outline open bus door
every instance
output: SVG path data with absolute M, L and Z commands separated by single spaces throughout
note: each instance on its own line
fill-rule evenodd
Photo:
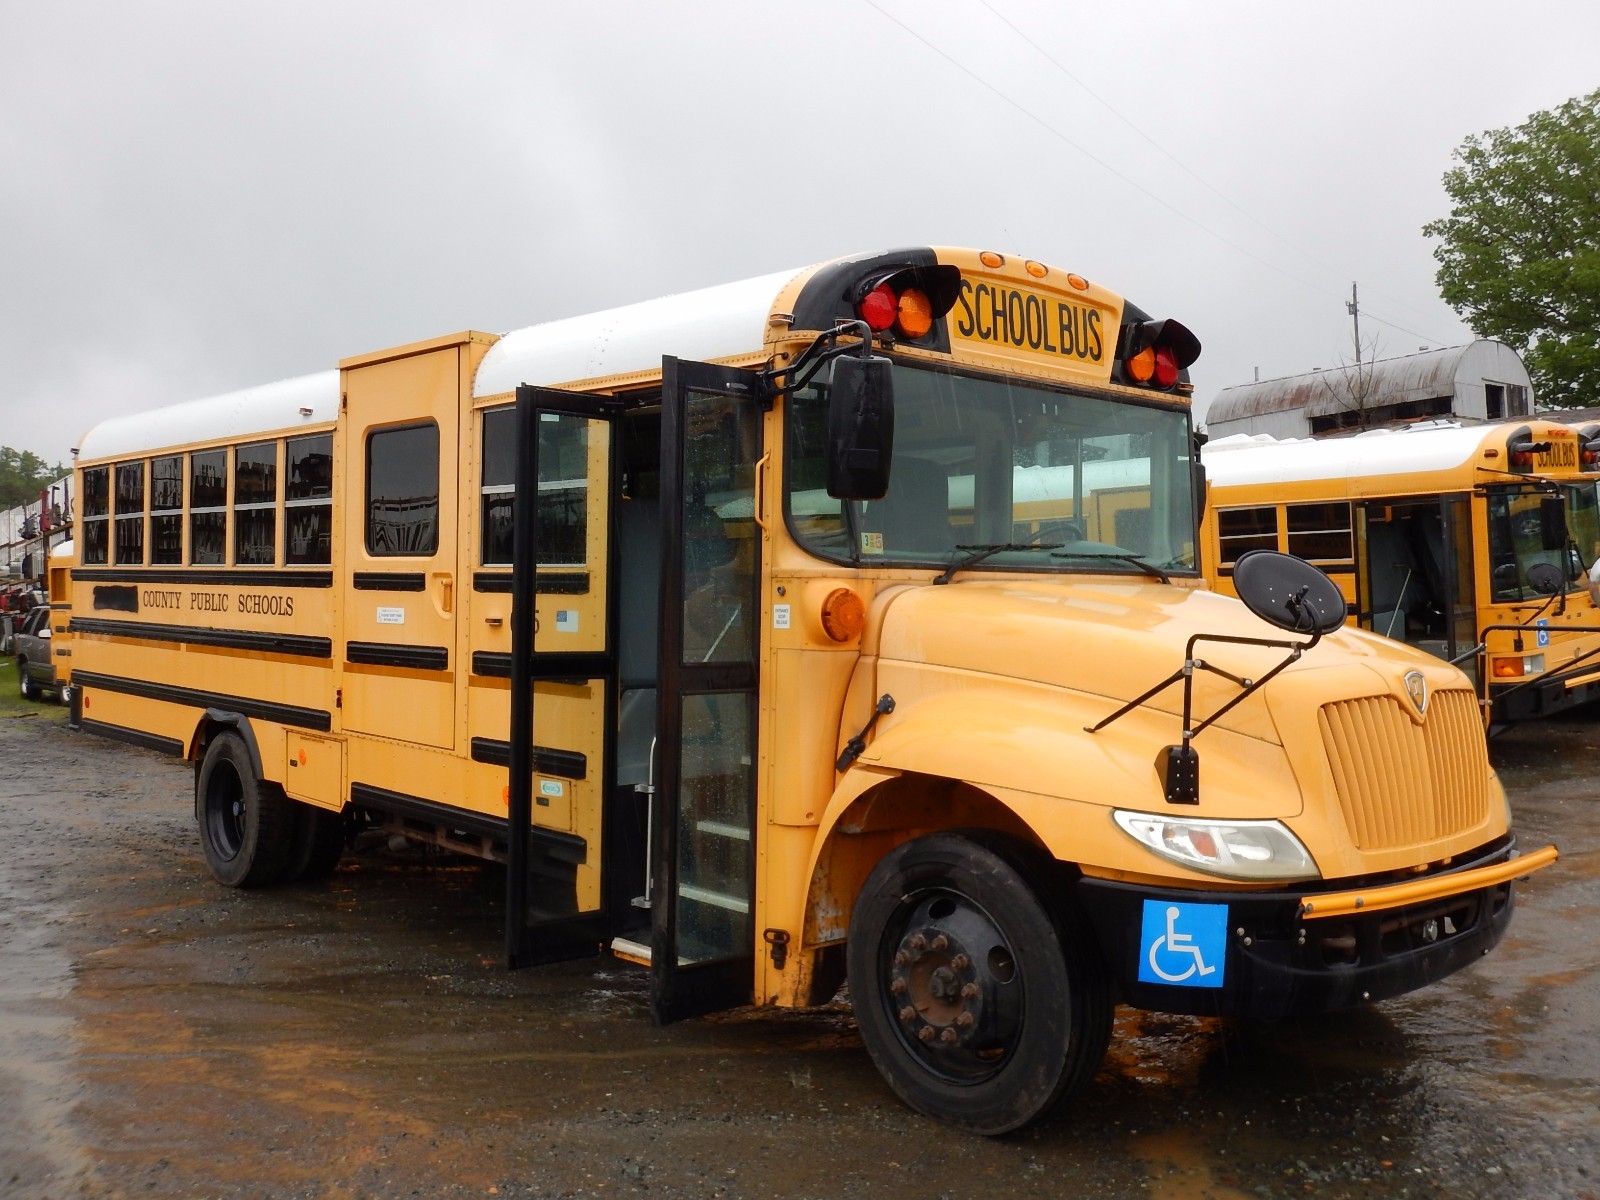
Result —
M 660 490 L 662 535 L 659 676 L 652 860 L 652 1017 L 660 1024 L 750 1002 L 754 976 L 754 894 L 761 542 L 759 479 L 763 463 L 758 377 L 752 372 L 668 358 L 664 360 Z
M 520 967 L 598 953 L 614 923 L 606 898 L 613 867 L 609 793 L 616 751 L 617 667 L 612 499 L 617 458 L 616 405 L 612 398 L 522 386 L 516 392 L 516 458 L 511 625 L 512 645 L 509 757 L 506 953 L 508 967 Z M 560 442 L 583 458 L 582 466 L 562 466 L 559 475 L 581 470 L 586 476 L 584 526 L 595 531 L 587 541 L 587 583 L 582 597 L 564 595 L 558 578 L 541 583 L 540 550 L 558 536 L 540 503 L 541 455 L 551 453 L 545 432 L 558 429 Z M 583 836 L 547 838 L 531 827 L 536 807 L 534 781 L 553 755 L 563 758 L 557 778 L 540 778 L 540 789 L 572 789 L 574 823 Z M 571 853 L 576 842 L 586 863 L 598 868 L 600 887 L 576 891 L 540 887 L 548 853 Z M 541 750 L 535 739 L 536 710 L 547 728 L 555 722 L 578 736 L 587 753 Z
M 1474 562 L 1472 548 L 1470 498 L 1461 493 L 1413 499 L 1371 501 L 1357 506 L 1357 550 L 1360 626 L 1451 661 L 1475 645 Z

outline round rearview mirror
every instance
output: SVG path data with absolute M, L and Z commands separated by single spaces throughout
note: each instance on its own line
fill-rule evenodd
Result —
M 1529 567 L 1526 574 L 1529 585 L 1536 592 L 1542 595 L 1553 595 L 1562 589 L 1564 581 L 1561 569 L 1556 565 L 1545 562 L 1538 562 Z
M 1257 550 L 1241 555 L 1234 565 L 1233 582 L 1238 596 L 1251 612 L 1277 627 L 1299 633 L 1329 633 L 1343 625 L 1346 614 L 1346 602 L 1337 585 L 1323 572 L 1300 558 L 1275 551 Z

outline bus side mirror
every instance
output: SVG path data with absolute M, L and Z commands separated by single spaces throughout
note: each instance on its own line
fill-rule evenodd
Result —
M 1562 497 L 1541 497 L 1539 513 L 1540 517 L 1541 546 L 1545 551 L 1562 550 L 1567 546 L 1568 536 L 1565 518 L 1565 503 Z
M 834 360 L 827 421 L 826 491 L 830 497 L 847 500 L 880 500 L 888 490 L 893 443 L 894 419 L 892 363 L 882 356 L 847 354 Z

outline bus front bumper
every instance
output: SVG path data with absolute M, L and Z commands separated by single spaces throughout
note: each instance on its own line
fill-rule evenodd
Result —
M 1108 968 L 1124 1002 L 1141 1009 L 1189 1014 L 1273 1019 L 1346 1008 L 1403 994 L 1441 979 L 1478 960 L 1498 943 L 1512 918 L 1514 880 L 1555 861 L 1554 846 L 1519 858 L 1509 837 L 1442 872 L 1397 884 L 1268 892 L 1162 889 L 1083 877 L 1077 891 L 1092 923 Z

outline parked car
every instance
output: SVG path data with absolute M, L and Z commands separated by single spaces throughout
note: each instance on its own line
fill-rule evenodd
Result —
M 29 611 L 16 630 L 12 651 L 16 658 L 20 692 L 24 698 L 35 699 L 45 691 L 53 691 L 64 704 L 70 699 L 70 691 L 57 680 L 52 650 L 49 606 L 41 605 Z

